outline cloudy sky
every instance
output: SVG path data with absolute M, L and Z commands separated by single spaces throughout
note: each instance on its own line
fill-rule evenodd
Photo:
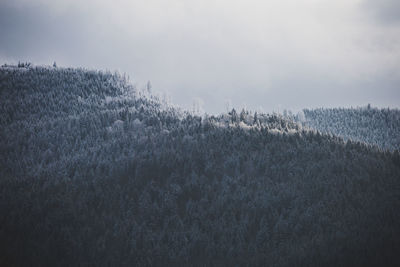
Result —
M 22 61 L 30 61 L 36 64 L 52 64 L 55 60 L 59 66 L 73 66 L 125 72 L 140 86 L 150 80 L 155 91 L 169 94 L 173 102 L 189 109 L 194 101 L 203 102 L 204 110 L 210 114 L 225 111 L 227 102 L 236 107 L 246 107 L 253 110 L 276 111 L 286 108 L 296 111 L 305 107 L 361 106 L 368 103 L 380 107 L 400 107 L 400 0 L 178 0 L 88 0 L 0 0 L 0 64 Z

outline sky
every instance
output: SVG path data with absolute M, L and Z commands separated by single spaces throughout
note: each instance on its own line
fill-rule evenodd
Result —
M 150 79 L 154 92 L 169 96 L 172 102 L 186 109 L 191 109 L 194 103 L 207 113 L 212 114 L 223 112 L 232 107 L 269 112 L 288 109 L 296 112 L 303 108 L 364 106 L 368 104 L 379 107 L 400 107 L 400 1 L 395 0 L 169 0 L 87 0 L 0 0 L 0 64 L 22 61 L 50 65 L 56 60 L 58 66 L 117 71 L 128 74 L 132 82 L 142 88 Z

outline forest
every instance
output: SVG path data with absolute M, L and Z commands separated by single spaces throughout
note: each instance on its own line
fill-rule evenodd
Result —
M 199 115 L 176 107 L 147 90 L 134 87 L 126 75 L 105 71 L 20 64 L 20 66 L 0 66 L 0 266 L 400 266 L 400 111 L 396 109 L 360 108 L 306 109 L 298 114 L 264 114 L 240 109 L 217 115 Z
M 312 110 L 306 109 L 304 112 L 305 119 L 302 124 L 318 130 L 324 133 L 328 133 L 340 136 L 346 140 L 356 140 L 362 142 L 379 146 L 383 149 L 396 150 L 400 150 L 400 110 L 387 108 L 385 109 L 372 108 L 369 104 L 365 107 L 346 109 L 342 108 L 338 109 L 321 109 L 323 108 Z

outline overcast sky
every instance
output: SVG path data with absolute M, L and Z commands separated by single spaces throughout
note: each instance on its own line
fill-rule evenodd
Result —
M 30 61 L 36 64 L 52 64 L 55 60 L 59 66 L 72 66 L 126 72 L 132 81 L 141 85 L 150 80 L 155 91 L 170 94 L 172 102 L 189 109 L 196 98 L 202 100 L 205 112 L 214 113 L 225 111 L 227 102 L 231 102 L 234 107 L 246 107 L 252 110 L 277 111 L 286 108 L 296 111 L 305 107 L 344 107 L 370 104 L 380 107 L 400 107 L 400 0 L 241 0 L 88 0 L 0 0 L 0 64 L 22 61 Z

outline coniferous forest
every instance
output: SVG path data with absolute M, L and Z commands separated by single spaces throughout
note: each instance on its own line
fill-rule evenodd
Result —
M 240 109 L 217 115 L 197 115 L 174 106 L 145 90 L 134 87 L 125 75 L 108 72 L 56 67 L 44 67 L 21 64 L 17 66 L 1 66 L 0 74 L 0 266 L 400 266 L 400 111 L 396 109 L 380 109 L 372 107 L 345 109 L 306 109 L 297 115 L 263 114 Z

